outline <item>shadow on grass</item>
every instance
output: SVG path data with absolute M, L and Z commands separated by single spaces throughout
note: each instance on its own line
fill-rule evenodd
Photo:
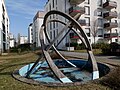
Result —
M 4 66 L 1 68 L 0 69 L 0 75 L 10 75 L 14 72 L 12 71 L 8 71 L 10 70 L 9 68 L 18 66 L 25 65 L 32 63 L 34 62 L 28 62 L 30 63 L 26 63 L 14 64 Z M 9 69 L 9 70 L 4 71 L 5 69 Z M 3 70 L 4 72 L 2 72 Z

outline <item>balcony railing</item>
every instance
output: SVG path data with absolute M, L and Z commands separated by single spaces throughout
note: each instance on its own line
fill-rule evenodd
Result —
M 78 23 L 82 26 L 86 26 L 86 20 L 82 19 L 77 21 L 80 22 Z
M 112 23 L 106 23 L 104 24 L 104 28 L 109 29 L 110 29 L 118 27 L 118 23 L 110 22 Z
M 79 39 L 79 35 L 78 37 L 75 33 L 70 33 L 70 38 L 73 39 Z
M 103 8 L 109 9 L 116 8 L 117 7 L 117 3 L 114 1 L 108 1 L 103 4 Z
M 117 12 L 107 12 L 103 14 L 103 17 L 107 19 L 117 18 L 118 14 L 117 16 Z
M 104 38 L 109 38 L 107 39 L 111 38 L 118 37 L 118 33 L 112 33 L 110 34 L 109 32 L 108 34 L 104 34 Z
M 84 7 L 74 6 L 69 9 L 69 14 L 72 16 L 74 16 L 79 13 L 82 14 L 86 13 L 85 12 L 85 8 Z
M 70 4 L 75 4 L 73 5 L 78 4 L 79 4 L 85 1 L 86 0 L 69 0 Z

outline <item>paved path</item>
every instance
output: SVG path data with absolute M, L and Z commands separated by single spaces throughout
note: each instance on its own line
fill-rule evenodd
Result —
M 120 65 L 120 56 L 108 56 L 96 55 L 95 57 L 97 61 L 98 62 L 102 62 L 116 65 Z M 88 56 L 88 54 L 86 53 L 73 52 L 61 51 L 60 51 L 63 55 L 76 58 L 87 58 Z

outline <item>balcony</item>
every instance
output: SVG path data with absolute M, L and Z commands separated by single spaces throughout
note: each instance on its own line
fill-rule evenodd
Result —
M 117 16 L 117 12 L 107 12 L 103 14 L 103 16 L 106 20 L 107 19 L 117 18 L 118 14 Z
M 82 19 L 77 21 L 80 22 L 78 23 L 82 26 L 86 26 L 86 20 Z
M 118 37 L 118 33 L 112 33 L 110 34 L 109 32 L 108 34 L 104 34 L 104 38 L 108 39 Z
M 69 13 L 72 17 L 78 14 L 79 13 L 84 14 L 85 12 L 85 11 L 84 7 L 74 6 L 69 9 Z
M 75 33 L 70 33 L 70 38 L 73 39 L 79 39 L 79 35 L 78 37 Z
M 70 4 L 74 5 L 79 4 L 85 1 L 86 0 L 69 0 Z
M 117 3 L 114 1 L 108 1 L 103 4 L 103 8 L 108 9 L 112 9 L 117 7 Z
M 106 23 L 104 24 L 104 28 L 109 29 L 110 29 L 118 27 L 118 23 L 110 22 L 112 23 Z

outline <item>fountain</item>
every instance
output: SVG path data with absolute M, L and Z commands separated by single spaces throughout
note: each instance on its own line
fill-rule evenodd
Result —
M 109 67 L 103 64 L 99 63 L 97 63 L 93 54 L 91 44 L 90 44 L 86 34 L 77 20 L 82 15 L 79 13 L 73 17 L 65 13 L 59 11 L 53 10 L 47 13 L 44 18 L 43 25 L 41 26 L 39 36 L 41 44 L 42 54 L 36 61 L 37 62 L 26 65 L 13 73 L 13 76 L 19 80 L 27 83 L 38 84 L 44 84 L 50 86 L 60 86 L 75 85 L 79 85 L 86 82 L 97 79 L 102 76 L 106 75 L 109 71 Z M 86 48 L 88 55 L 87 59 L 85 60 L 81 59 L 73 60 L 68 60 L 58 51 L 56 47 L 57 47 L 68 34 L 71 31 L 73 31 L 79 38 L 82 42 Z M 60 31 L 53 41 L 51 40 L 47 30 L 47 24 L 51 22 L 57 22 L 65 26 L 60 30 Z M 49 17 L 55 14 L 65 18 L 68 22 L 66 23 L 58 19 L 53 19 L 49 20 Z M 60 56 L 60 59 L 52 59 L 51 55 L 50 55 L 53 51 L 58 55 Z M 66 33 L 58 43 L 56 46 L 54 44 L 61 35 L 62 33 L 66 31 Z M 49 41 L 48 42 L 46 45 L 45 40 Z

